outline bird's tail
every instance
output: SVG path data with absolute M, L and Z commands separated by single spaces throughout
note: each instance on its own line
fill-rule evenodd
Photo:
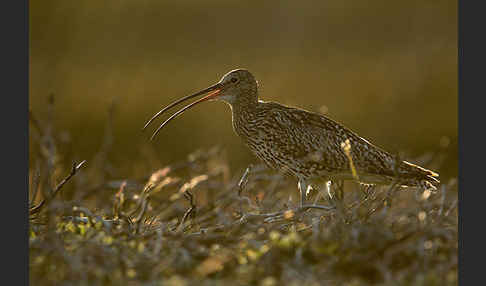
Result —
M 409 186 L 414 186 L 419 187 L 424 189 L 428 189 L 433 191 L 436 190 L 440 182 L 438 178 L 439 174 L 430 170 L 424 168 L 406 161 L 402 161 L 400 165 L 399 170 L 400 175 L 403 179 L 404 183 L 402 184 Z

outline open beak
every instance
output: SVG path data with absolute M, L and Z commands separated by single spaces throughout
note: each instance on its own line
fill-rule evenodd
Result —
M 151 122 L 164 113 L 164 112 L 180 103 L 190 99 L 210 92 L 208 95 L 184 107 L 175 113 L 162 123 L 153 134 L 150 140 L 152 141 L 160 130 L 173 119 L 177 117 L 188 109 L 202 102 L 215 98 L 220 92 L 222 87 L 222 83 L 217 83 L 209 87 L 192 95 L 186 96 L 170 104 L 155 114 L 145 125 L 142 130 L 144 130 Z

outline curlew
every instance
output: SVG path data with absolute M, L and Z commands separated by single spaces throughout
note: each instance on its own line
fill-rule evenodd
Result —
M 210 100 L 221 100 L 229 104 L 232 112 L 232 125 L 235 132 L 258 158 L 271 168 L 296 178 L 301 196 L 300 206 L 303 206 L 309 189 L 325 187 L 330 196 L 330 182 L 338 180 L 355 180 L 361 183 L 375 185 L 384 185 L 396 183 L 406 187 L 419 187 L 425 189 L 435 189 L 439 182 L 437 173 L 406 161 L 401 160 L 366 140 L 349 129 L 324 115 L 276 103 L 259 100 L 258 91 L 258 84 L 254 76 L 247 69 L 236 69 L 225 74 L 220 81 L 203 90 L 175 101 L 155 114 L 145 125 L 143 130 L 155 119 L 169 109 L 189 99 L 203 95 L 207 95 L 179 110 L 162 123 L 152 135 L 151 141 L 164 126 L 187 110 L 200 103 Z

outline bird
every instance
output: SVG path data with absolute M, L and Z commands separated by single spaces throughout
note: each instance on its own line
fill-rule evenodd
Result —
M 324 186 L 331 197 L 330 183 L 341 180 L 353 180 L 365 185 L 389 185 L 396 183 L 404 187 L 416 187 L 426 190 L 437 190 L 439 174 L 415 164 L 403 160 L 368 141 L 338 122 L 322 114 L 274 102 L 259 100 L 258 81 L 248 69 L 238 68 L 228 72 L 216 83 L 200 91 L 171 103 L 151 117 L 144 126 L 143 131 L 158 117 L 171 108 L 185 101 L 200 96 L 205 96 L 180 109 L 163 122 L 155 131 L 150 139 L 152 141 L 163 127 L 189 109 L 205 101 L 223 101 L 229 105 L 232 113 L 232 126 L 234 131 L 255 155 L 269 167 L 297 179 L 300 193 L 300 207 L 304 206 L 308 193 L 313 189 L 321 190 Z

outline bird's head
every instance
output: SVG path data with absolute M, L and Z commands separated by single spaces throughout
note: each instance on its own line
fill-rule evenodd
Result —
M 253 75 L 247 69 L 236 69 L 229 72 L 222 77 L 220 81 L 212 85 L 205 89 L 191 95 L 182 98 L 168 105 L 157 113 L 147 122 L 143 128 L 144 129 L 155 119 L 169 109 L 185 101 L 201 95 L 207 94 L 207 95 L 192 103 L 184 107 L 175 113 L 162 123 L 152 136 L 151 141 L 156 135 L 167 123 L 181 114 L 185 111 L 202 102 L 210 100 L 221 100 L 226 102 L 233 106 L 239 106 L 244 107 L 258 102 L 258 95 L 257 91 L 258 85 Z
M 257 95 L 257 91 L 258 85 L 256 80 L 252 74 L 248 70 L 244 69 L 236 69 L 229 72 L 222 77 L 218 84 L 220 85 L 220 92 L 213 98 L 217 100 L 222 100 L 227 102 L 231 104 L 235 104 L 254 103 L 258 100 Z

